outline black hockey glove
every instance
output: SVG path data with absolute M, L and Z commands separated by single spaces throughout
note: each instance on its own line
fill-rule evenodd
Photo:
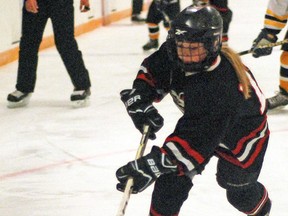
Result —
M 155 133 L 161 129 L 164 123 L 164 120 L 157 110 L 151 103 L 149 99 L 145 98 L 145 96 L 138 91 L 134 89 L 127 89 L 122 91 L 121 90 L 120 96 L 121 94 L 121 99 L 125 105 L 128 113 L 132 120 L 136 128 L 142 133 L 143 133 L 143 125 L 146 124 L 150 126 L 149 140 L 150 139 L 155 139 L 156 137 Z
M 261 56 L 263 56 L 270 55 L 272 51 L 272 47 L 262 48 L 260 48 L 261 46 L 268 45 L 271 43 L 275 43 L 277 40 L 278 39 L 276 35 L 270 32 L 266 29 L 264 27 L 264 30 L 263 28 L 257 38 L 253 41 L 253 44 L 251 49 L 252 51 L 253 57 L 257 58 Z
M 153 146 L 151 152 L 145 156 L 141 157 L 140 159 L 129 162 L 128 164 L 119 168 L 116 172 L 116 176 L 119 182 L 116 186 L 117 190 L 124 192 L 125 188 L 128 178 L 133 177 L 133 184 L 132 193 L 136 193 L 141 192 L 149 186 L 161 175 L 167 173 L 177 172 L 177 166 L 172 163 L 168 156 L 161 152 L 160 147 Z

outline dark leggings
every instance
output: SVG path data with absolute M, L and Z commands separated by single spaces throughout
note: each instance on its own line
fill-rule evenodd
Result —
M 152 216 L 157 215 L 174 216 L 178 215 L 181 207 L 184 202 L 188 197 L 189 192 L 193 185 L 191 179 L 186 176 L 177 176 L 174 174 L 169 174 L 167 175 L 163 175 L 158 178 L 155 183 L 150 210 L 150 215 Z
M 26 11 L 25 6 L 23 7 L 22 30 L 22 36 L 20 42 L 19 61 L 17 81 L 16 89 L 25 92 L 33 92 L 35 87 L 36 79 L 36 74 L 38 59 L 38 52 L 40 44 L 42 40 L 43 34 L 48 18 L 51 18 L 55 39 L 56 47 L 62 59 L 72 81 L 73 85 L 76 90 L 83 90 L 90 87 L 90 80 L 87 69 L 85 67 L 82 57 L 82 53 L 79 51 L 77 43 L 74 37 L 74 13 L 73 0 L 38 0 L 39 12 L 35 14 Z

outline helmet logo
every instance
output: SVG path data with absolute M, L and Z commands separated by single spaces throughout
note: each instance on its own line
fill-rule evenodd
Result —
M 175 35 L 183 35 L 188 31 L 178 29 L 176 29 Z

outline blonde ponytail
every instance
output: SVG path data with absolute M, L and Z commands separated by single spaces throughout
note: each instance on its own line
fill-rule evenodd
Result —
M 233 66 L 237 75 L 238 79 L 243 91 L 243 94 L 245 98 L 246 99 L 250 98 L 250 90 L 251 84 L 247 75 L 247 70 L 241 59 L 239 55 L 230 48 L 226 46 L 224 48 L 223 46 L 221 51 L 227 58 Z

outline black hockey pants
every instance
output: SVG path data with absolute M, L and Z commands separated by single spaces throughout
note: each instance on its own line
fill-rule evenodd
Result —
M 235 165 L 227 160 L 223 155 L 221 157 L 220 151 L 216 151 L 216 154 L 219 158 L 217 166 L 217 183 L 226 190 L 227 199 L 231 205 L 232 205 L 238 210 L 248 215 L 251 215 L 260 212 L 262 208 L 266 208 L 266 204 L 271 202 L 268 196 L 268 193 L 263 185 L 257 180 L 260 173 L 268 141 L 268 139 L 266 139 L 261 152 L 252 164 L 251 166 L 245 168 Z M 181 207 L 188 196 L 189 192 L 193 185 L 191 179 L 186 176 L 178 176 L 174 174 L 170 174 L 166 175 L 162 175 L 156 180 L 152 197 L 150 212 L 150 216 L 176 216 L 179 214 Z
M 62 59 L 72 81 L 73 85 L 76 90 L 82 90 L 91 87 L 89 75 L 82 58 L 82 53 L 79 51 L 77 43 L 74 37 L 74 13 L 73 0 L 38 0 L 39 12 L 35 14 L 26 11 L 25 6 L 23 7 L 22 28 L 22 34 L 20 42 L 19 61 L 16 89 L 25 92 L 33 92 L 35 87 L 36 79 L 36 73 L 38 61 L 38 52 L 40 44 L 42 40 L 43 34 L 48 18 L 50 18 L 52 22 L 55 39 L 55 43 L 58 51 Z M 54 70 L 58 70 L 56 66 Z
M 143 0 L 132 0 L 132 15 L 136 15 L 141 13 L 142 12 L 143 4 Z

